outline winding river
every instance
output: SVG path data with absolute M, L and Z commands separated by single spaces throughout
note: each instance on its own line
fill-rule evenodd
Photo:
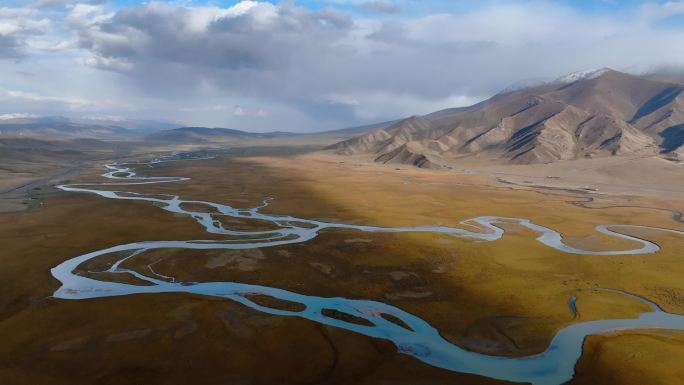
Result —
M 581 354 L 584 338 L 589 335 L 616 330 L 644 328 L 684 329 L 684 316 L 668 313 L 651 301 L 628 293 L 618 292 L 648 304 L 649 310 L 632 319 L 607 319 L 574 323 L 558 331 L 545 351 L 533 356 L 514 358 L 484 355 L 462 349 L 441 337 L 439 331 L 422 319 L 391 305 L 370 300 L 309 296 L 276 288 L 235 282 L 182 282 L 156 273 L 150 268 L 151 276 L 121 267 L 124 261 L 148 250 L 163 249 L 251 249 L 305 242 L 316 237 L 322 229 L 350 229 L 365 232 L 432 232 L 484 241 L 495 241 L 501 238 L 505 231 L 496 224 L 514 223 L 539 233 L 537 240 L 547 246 L 567 253 L 593 255 L 647 254 L 658 252 L 659 246 L 652 242 L 621 233 L 620 229 L 646 228 L 683 235 L 684 232 L 670 229 L 627 225 L 602 225 L 595 228 L 601 233 L 632 241 L 640 247 L 626 250 L 592 251 L 576 248 L 564 243 L 560 233 L 524 219 L 492 216 L 478 217 L 459 222 L 474 231 L 456 227 L 428 226 L 390 228 L 326 222 L 283 215 L 264 214 L 260 211 L 269 201 L 248 210 L 217 203 L 182 199 L 177 195 L 141 194 L 121 190 L 126 186 L 187 181 L 185 177 L 146 177 L 137 175 L 136 168 L 152 167 L 157 163 L 192 158 L 186 155 L 176 154 L 144 163 L 106 164 L 107 172 L 101 175 L 111 180 L 105 183 L 60 185 L 59 189 L 69 192 L 94 194 L 110 199 L 150 202 L 169 212 L 191 216 L 210 233 L 231 236 L 225 240 L 172 240 L 129 243 L 95 251 L 69 259 L 51 269 L 51 274 L 62 283 L 53 296 L 57 298 L 74 300 L 148 293 L 191 293 L 234 300 L 260 312 L 282 316 L 294 316 L 393 342 L 399 351 L 431 365 L 453 371 L 468 373 L 514 382 L 526 382 L 538 385 L 561 384 L 573 378 L 575 365 Z M 96 279 L 80 275 L 75 271 L 85 261 L 118 252 L 120 257 L 106 272 L 129 274 L 145 282 L 140 285 Z M 239 231 L 227 229 L 206 210 L 196 211 L 188 209 L 199 205 L 210 209 L 214 214 L 243 219 L 255 219 L 272 223 L 276 229 L 265 231 Z M 302 311 L 284 310 L 261 305 L 248 298 L 256 294 L 305 305 Z M 364 319 L 367 323 L 351 322 L 329 316 L 331 310 Z M 574 312 L 574 299 L 571 305 Z

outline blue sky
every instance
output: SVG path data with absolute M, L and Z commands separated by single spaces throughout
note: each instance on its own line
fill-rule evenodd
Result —
M 576 70 L 607 67 L 634 73 L 683 67 L 684 1 L 601 1 L 559 0 L 555 1 L 317 0 L 277 2 L 255 1 L 187 1 L 143 2 L 136 0 L 5 0 L 0 7 L 0 119 L 38 115 L 97 116 L 157 119 L 189 124 L 228 127 L 259 131 L 281 130 L 314 131 L 380 121 L 475 103 L 518 81 L 529 79 L 551 79 Z

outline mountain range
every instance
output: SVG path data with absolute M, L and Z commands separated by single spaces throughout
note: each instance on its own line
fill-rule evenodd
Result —
M 608 69 L 575 72 L 549 82 L 536 80 L 519 82 L 487 100 L 471 106 L 441 110 L 425 115 L 332 131 L 309 134 L 298 134 L 282 132 L 254 133 L 225 128 L 184 127 L 164 122 L 101 117 L 70 119 L 62 117 L 36 117 L 7 114 L 0 120 L 0 136 L 5 142 L 15 144 L 12 138 L 33 138 L 44 141 L 49 138 L 86 139 L 159 145 L 257 144 L 306 143 L 323 147 L 338 154 L 357 156 L 383 163 L 407 164 L 428 168 L 442 168 L 470 160 L 514 164 L 532 164 L 618 155 L 659 156 L 680 160 L 684 159 L 684 77 L 681 72 L 672 71 L 640 75 L 632 75 Z
M 429 168 L 441 168 L 467 158 L 518 164 L 530 164 L 627 154 L 662 155 L 675 158 L 684 158 L 684 84 L 662 77 L 638 76 L 607 69 L 574 73 L 550 82 L 510 88 L 485 101 L 469 107 L 448 109 L 421 116 L 413 116 L 370 131 L 327 147 L 338 154 L 370 157 L 378 162 L 406 164 Z
M 276 138 L 282 136 L 295 136 L 296 134 L 284 132 L 256 133 L 226 128 L 188 127 L 179 127 L 179 128 L 157 131 L 145 136 L 143 140 L 154 143 L 179 144 L 202 144 L 216 142 L 235 140 Z
M 112 140 L 119 140 L 149 134 L 157 131 L 177 128 L 177 124 L 148 120 L 123 119 L 108 117 L 89 117 L 78 119 L 72 119 L 60 116 L 37 117 L 20 115 L 15 117 L 6 115 L 0 122 L 0 135 L 7 136 L 40 137 L 81 138 Z

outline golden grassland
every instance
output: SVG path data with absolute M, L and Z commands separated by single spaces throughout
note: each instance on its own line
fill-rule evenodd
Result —
M 107 200 L 88 194 L 56 193 L 44 200 L 45 206 L 21 213 L 3 214 L 0 223 L 3 267 L 0 278 L 9 285 L 0 294 L 0 376 L 14 383 L 118 383 L 337 384 L 361 383 L 452 384 L 498 383 L 492 380 L 435 369 L 396 352 L 391 344 L 302 320 L 264 315 L 231 302 L 186 295 L 144 295 L 73 302 L 46 298 L 58 286 L 48 270 L 67 258 L 117 244 L 146 240 L 214 239 L 190 218 L 177 217 L 148 203 Z M 534 241 L 534 232 L 505 224 L 506 235 L 498 242 L 476 242 L 440 234 L 373 234 L 329 229 L 308 243 L 244 251 L 152 250 L 126 262 L 126 266 L 143 272 L 151 265 L 156 272 L 185 281 L 236 281 L 277 287 L 309 295 L 372 299 L 386 302 L 418 315 L 439 329 L 448 340 L 474 351 L 511 357 L 542 352 L 558 328 L 580 320 L 632 316 L 645 309 L 641 302 L 594 288 L 620 289 L 652 299 L 669 312 L 684 313 L 684 266 L 681 262 L 684 238 L 643 230 L 629 232 L 655 241 L 664 248 L 658 254 L 629 256 L 586 256 L 565 254 Z M 481 215 L 522 217 L 559 231 L 576 246 L 597 249 L 635 247 L 632 243 L 595 233 L 595 225 L 612 223 L 635 224 L 684 229 L 666 211 L 631 207 L 596 209 L 579 208 L 571 202 L 585 202 L 590 206 L 638 206 L 680 210 L 684 205 L 678 199 L 623 195 L 575 194 L 559 191 L 520 189 L 481 176 L 356 163 L 320 154 L 289 157 L 232 158 L 166 163 L 140 171 L 151 176 L 192 176 L 193 181 L 125 187 L 126 191 L 181 194 L 184 199 L 209 200 L 247 209 L 273 197 L 265 212 L 380 226 L 455 225 L 462 220 Z M 622 384 L 626 383 L 677 384 L 683 374 L 676 368 L 684 355 L 684 332 L 634 331 L 588 338 L 574 383 Z M 90 168 L 71 181 L 97 181 L 101 169 Z M 264 229 L 266 224 L 243 221 L 231 224 L 243 229 Z M 105 258 L 87 266 L 87 270 L 105 269 L 110 262 Z M 568 299 L 577 296 L 577 317 L 570 312 Z

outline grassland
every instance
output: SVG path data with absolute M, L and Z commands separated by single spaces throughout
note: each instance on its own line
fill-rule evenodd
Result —
M 7 284 L 0 294 L 0 376 L 13 384 L 217 384 L 404 384 L 489 384 L 497 381 L 435 369 L 396 352 L 391 344 L 302 320 L 264 315 L 230 302 L 187 295 L 144 295 L 73 302 L 48 298 L 57 286 L 48 269 L 68 258 L 112 245 L 144 240 L 211 239 L 190 217 L 176 217 L 150 204 L 107 200 L 90 195 L 55 193 L 42 197 L 44 205 L 24 212 L 0 214 L 0 243 L 3 247 L 0 279 Z M 439 329 L 448 340 L 473 351 L 506 356 L 519 356 L 542 352 L 557 329 L 578 320 L 631 316 L 644 309 L 642 303 L 615 294 L 592 290 L 597 287 L 620 289 L 649 298 L 670 312 L 684 313 L 684 266 L 681 262 L 684 239 L 645 230 L 633 234 L 656 241 L 663 249 L 658 254 L 608 257 L 568 255 L 534 242 L 535 233 L 510 225 L 502 241 L 482 243 L 436 234 L 373 234 L 329 229 L 308 243 L 245 251 L 211 251 L 163 250 L 141 254 L 126 265 L 142 271 L 152 264 L 156 272 L 188 281 L 222 280 L 261 284 L 313 295 L 372 299 L 390 303 L 418 315 Z M 630 248 L 634 244 L 595 233 L 597 224 L 620 223 L 684 229 L 667 211 L 683 208 L 680 198 L 521 188 L 483 176 L 351 162 L 318 154 L 270 157 L 221 156 L 212 160 L 165 163 L 143 171 L 150 176 L 191 176 L 193 181 L 125 188 L 129 191 L 157 194 L 180 193 L 184 199 L 208 200 L 247 208 L 273 197 L 265 212 L 352 223 L 388 226 L 456 225 L 459 221 L 481 215 L 523 217 L 561 232 L 575 245 L 595 249 Z M 682 375 L 677 366 L 684 356 L 684 333 L 647 330 L 589 337 L 574 384 L 677 384 Z M 92 166 L 69 178 L 72 182 L 96 181 L 101 169 Z M 243 229 L 264 229 L 265 223 L 242 221 L 230 224 Z M 577 299 L 577 316 L 569 310 L 568 301 L 573 294 Z M 595 210 L 577 206 L 577 202 L 603 209 Z

